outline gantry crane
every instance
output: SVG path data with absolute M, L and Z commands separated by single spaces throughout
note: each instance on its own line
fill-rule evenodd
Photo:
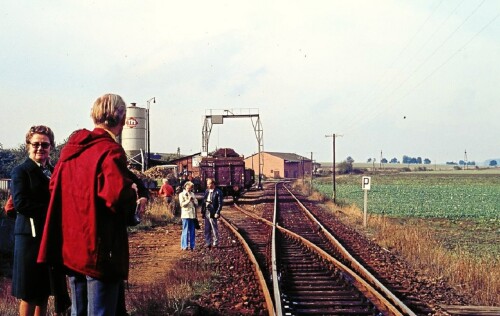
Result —
M 258 144 L 258 158 L 259 162 L 258 179 L 258 187 L 262 189 L 262 183 L 261 183 L 263 172 L 263 160 L 261 153 L 263 150 L 263 130 L 258 109 L 237 109 L 241 113 L 235 114 L 236 110 L 216 110 L 210 109 L 206 111 L 202 132 L 202 153 L 208 153 L 208 148 L 209 140 L 213 124 L 223 124 L 225 118 L 250 118 L 254 129 Z M 220 113 L 222 114 L 215 114 Z

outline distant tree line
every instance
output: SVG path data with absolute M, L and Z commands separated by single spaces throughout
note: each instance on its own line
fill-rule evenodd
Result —
M 431 160 L 427 158 L 422 159 L 421 157 L 411 157 L 404 154 L 402 161 L 403 164 L 431 164 Z M 352 164 L 354 161 L 351 156 L 348 156 L 345 161 L 340 163 L 340 173 L 354 173 L 355 171 L 353 168 Z M 458 162 L 450 161 L 446 162 L 447 165 L 453 165 L 460 169 L 461 168 L 457 166 L 476 166 L 476 161 L 469 161 L 459 160 Z M 385 158 L 381 158 L 380 163 L 384 164 L 389 163 L 393 164 L 397 164 L 401 163 L 398 159 L 394 157 L 389 161 Z M 499 162 L 495 159 L 491 159 L 487 164 L 491 167 L 495 167 L 499 165 Z M 366 163 L 371 163 L 375 164 L 377 158 L 368 158 Z
M 457 162 L 449 161 L 451 162 L 446 162 L 447 165 L 459 165 L 463 166 L 467 165 L 467 166 L 471 165 L 469 166 L 474 166 L 476 165 L 475 161 L 469 161 L 465 162 L 464 160 L 460 160 L 457 164 Z
M 402 161 L 403 164 L 431 164 L 431 160 L 427 158 L 423 159 L 420 157 L 412 157 L 404 155 Z M 386 158 L 382 158 L 380 162 L 383 163 L 389 163 L 393 164 L 400 163 L 398 159 L 394 157 L 389 162 Z M 370 163 L 375 163 L 376 158 L 368 158 L 367 162 Z

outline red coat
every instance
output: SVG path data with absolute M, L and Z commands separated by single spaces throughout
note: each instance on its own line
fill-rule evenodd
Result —
M 128 278 L 129 258 L 126 213 L 136 206 L 136 193 L 131 187 L 133 181 L 129 178 L 124 149 L 103 129 L 97 128 L 91 132 L 85 129 L 74 132 L 61 152 L 60 158 L 56 166 L 50 182 L 51 197 L 39 254 L 38 261 L 57 265 L 61 264 L 70 270 L 102 280 L 116 280 Z
M 161 187 L 158 193 L 160 196 L 165 197 L 171 197 L 174 195 L 174 191 L 173 187 L 169 184 L 168 183 L 164 183 Z

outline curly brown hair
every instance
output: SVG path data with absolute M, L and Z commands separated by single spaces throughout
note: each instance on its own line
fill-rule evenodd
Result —
M 48 127 L 43 125 L 37 125 L 30 127 L 30 128 L 26 134 L 26 146 L 28 146 L 33 135 L 36 134 L 40 134 L 45 135 L 49 138 L 50 144 L 52 148 L 55 147 L 54 134 L 52 130 Z

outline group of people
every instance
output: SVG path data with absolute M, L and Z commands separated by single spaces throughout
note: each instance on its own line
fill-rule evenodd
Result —
M 124 281 L 129 277 L 129 256 L 127 226 L 137 224 L 135 216 L 143 213 L 149 198 L 149 192 L 138 178 L 127 167 L 127 158 L 124 150 L 117 140 L 123 129 L 126 117 L 126 102 L 117 94 L 106 94 L 96 99 L 90 113 L 94 124 L 94 130 L 81 129 L 72 133 L 63 149 L 55 167 L 50 164 L 49 156 L 55 145 L 53 132 L 49 127 L 41 125 L 31 127 L 25 137 L 28 159 L 12 170 L 12 196 L 17 215 L 14 229 L 15 239 L 12 285 L 12 294 L 20 300 L 19 315 L 47 315 L 48 296 L 54 295 L 56 314 L 63 315 L 71 306 L 71 315 L 125 315 Z M 208 245 L 217 245 L 218 239 L 217 219 L 222 206 L 222 196 L 209 178 L 211 189 L 207 190 L 202 207 L 205 217 L 205 235 Z M 187 194 L 182 195 L 182 213 L 183 229 L 181 243 L 182 249 L 194 248 L 194 226 L 196 199 L 190 191 L 190 184 L 186 183 L 183 188 Z M 71 290 L 68 294 L 67 281 Z
M 204 233 L 205 245 L 209 248 L 217 246 L 219 239 L 218 220 L 223 204 L 223 194 L 221 190 L 215 187 L 214 179 L 206 178 L 207 189 L 204 194 L 201 207 L 201 214 L 204 221 Z M 179 195 L 179 202 L 181 209 L 182 228 L 181 239 L 181 250 L 193 250 L 195 246 L 195 231 L 198 221 L 196 211 L 198 205 L 198 201 L 193 192 L 194 183 L 190 181 L 186 181 L 183 186 L 183 190 Z

